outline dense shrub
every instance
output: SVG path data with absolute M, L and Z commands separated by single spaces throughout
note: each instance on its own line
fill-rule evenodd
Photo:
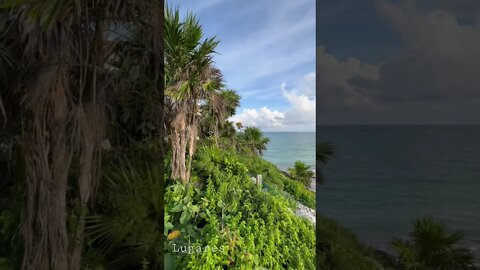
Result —
M 161 204 L 162 199 L 160 170 L 158 165 L 136 160 L 132 160 L 124 158 L 114 158 L 115 162 L 110 163 L 105 166 L 99 191 L 96 212 L 88 216 L 86 223 L 87 245 L 85 251 L 84 268 L 89 269 L 158 269 L 163 263 L 163 253 L 162 236 L 163 232 L 161 228 L 163 211 Z
M 317 236 L 316 240 L 317 264 L 318 269 L 327 270 L 334 270 L 338 269 L 347 270 L 363 270 L 388 269 L 383 267 L 374 257 L 372 250 L 360 242 L 352 232 L 342 227 L 332 220 L 317 215 Z
M 224 267 L 233 267 L 241 269 L 252 269 L 256 267 L 264 267 L 268 269 L 314 269 L 315 243 L 314 226 L 306 220 L 295 215 L 287 199 L 263 191 L 250 180 L 251 171 L 238 155 L 210 147 L 199 149 L 194 167 L 199 179 L 205 179 L 201 183 L 201 188 L 186 189 L 180 184 L 169 185 L 166 194 L 166 227 L 170 230 L 165 234 L 170 236 L 175 234 L 179 236 L 168 241 L 166 261 L 177 269 L 218 269 Z M 174 252 L 179 246 L 193 246 L 193 254 L 182 254 Z M 207 246 L 211 248 L 205 252 L 194 252 Z M 214 246 L 217 250 L 213 251 Z
M 470 270 L 475 269 L 476 260 L 473 251 L 459 245 L 464 240 L 464 233 L 460 231 L 449 231 L 443 221 L 437 220 L 428 216 L 426 216 L 413 221 L 413 229 L 409 234 L 409 239 L 404 239 L 396 238 L 390 243 L 398 256 L 398 267 L 404 269 L 430 269 L 447 270 L 451 269 L 464 270 Z
M 315 175 L 314 171 L 312 171 L 311 166 L 308 165 L 301 161 L 295 161 L 294 166 L 290 168 L 288 168 L 288 173 L 290 174 L 291 178 L 304 184 L 307 188 L 310 187 L 312 180 L 313 179 Z
M 21 245 L 22 241 L 20 233 L 20 223 L 22 204 L 22 196 L 23 194 L 21 185 L 17 185 L 8 188 L 0 193 L 0 269 L 4 270 L 17 269 L 21 266 L 22 252 L 22 247 Z M 2 195 L 7 194 L 6 197 Z
M 315 209 L 316 200 L 315 193 L 306 188 L 302 183 L 286 178 L 283 179 L 284 186 L 284 190 L 289 193 L 293 195 L 296 199 L 305 205 L 311 208 Z
M 242 155 L 237 158 L 249 169 L 249 171 L 251 176 L 255 176 L 261 174 L 265 182 L 273 186 L 276 186 L 277 189 L 286 191 L 291 195 L 298 201 L 311 208 L 315 209 L 316 196 L 314 192 L 310 190 L 301 183 L 293 180 L 287 177 L 285 173 L 280 170 L 273 164 L 257 156 L 252 156 Z M 234 155 L 235 153 L 229 151 L 230 155 Z

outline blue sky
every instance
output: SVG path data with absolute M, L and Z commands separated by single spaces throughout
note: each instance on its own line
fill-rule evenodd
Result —
M 196 14 L 202 25 L 206 37 L 216 36 L 220 41 L 217 54 L 214 58 L 217 67 L 221 69 L 228 87 L 236 90 L 242 97 L 241 106 L 232 120 L 241 122 L 246 126 L 257 126 L 266 131 L 315 131 L 315 0 L 259 0 L 170 0 L 166 2 L 171 6 L 178 7 L 183 15 L 190 11 Z

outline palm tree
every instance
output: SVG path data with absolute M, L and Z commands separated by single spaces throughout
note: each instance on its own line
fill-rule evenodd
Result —
M 217 143 L 218 138 L 224 135 L 233 136 L 234 132 L 232 134 L 231 129 L 232 123 L 228 122 L 228 119 L 236 113 L 236 109 L 240 103 L 240 96 L 233 90 L 228 90 L 220 89 L 222 90 L 213 91 L 209 98 L 203 106 L 201 106 L 201 118 L 200 123 L 203 135 L 207 137 L 212 135 Z
M 235 125 L 238 130 L 241 130 L 243 128 L 243 124 L 240 122 L 236 122 Z
M 239 143 L 254 153 L 259 155 L 263 155 L 263 152 L 267 149 L 266 147 L 270 140 L 269 138 L 265 137 L 260 129 L 255 127 L 246 127 L 243 132 L 238 135 L 239 139 Z
M 324 182 L 323 169 L 323 168 L 331 158 L 333 156 L 335 149 L 334 145 L 330 143 L 318 143 L 316 147 L 316 166 L 317 182 L 322 183 Z
M 19 61 L 10 61 L 7 72 L 16 74 L 8 83 L 5 91 L 11 96 L 16 95 L 21 102 L 17 104 L 21 111 L 23 127 L 22 139 L 24 148 L 26 179 L 26 209 L 22 227 L 24 242 L 23 269 L 79 269 L 83 236 L 84 217 L 94 193 L 100 167 L 101 143 L 105 138 L 107 101 L 112 90 L 117 88 L 109 63 L 116 50 L 117 40 L 112 37 L 112 30 L 120 25 L 135 26 L 132 22 L 137 21 L 138 25 L 153 32 L 149 25 L 162 30 L 162 25 L 148 18 L 156 18 L 161 21 L 159 14 L 163 14 L 163 6 L 155 1 L 89 1 L 34 0 L 30 1 L 2 1 L 0 24 L 2 35 L 1 49 L 2 61 L 14 59 Z M 78 172 L 73 176 L 77 182 L 73 198 L 68 199 L 78 203 L 74 212 L 76 229 L 71 236 L 67 233 L 67 181 L 72 172 L 70 166 L 74 157 L 78 160 Z M 157 73 L 161 74 L 164 56 L 160 56 L 150 62 L 158 63 Z M 162 38 L 155 34 L 154 42 L 158 52 L 163 51 L 160 47 Z M 3 101 L 0 107 L 4 118 L 13 112 L 6 112 Z M 150 11 L 146 16 L 141 13 L 146 10 Z M 162 77 L 158 85 L 164 85 Z M 5 52 L 12 53 L 5 58 Z
M 109 261 L 110 265 L 105 265 L 99 269 L 141 269 L 148 261 L 148 269 L 162 269 L 164 248 L 162 240 L 164 229 L 164 207 L 162 201 L 165 194 L 162 190 L 163 172 L 163 166 L 146 160 L 140 160 L 136 157 L 132 159 L 120 157 L 112 164 L 107 165 L 102 176 L 102 181 L 99 187 L 103 200 L 99 201 L 100 206 L 96 214 L 88 216 L 86 230 L 90 240 L 95 248 Z M 97 269 L 93 265 L 91 269 Z
M 474 256 L 470 250 L 458 246 L 459 242 L 463 239 L 464 235 L 460 232 L 448 232 L 444 223 L 436 221 L 430 217 L 424 217 L 417 220 L 413 223 L 413 230 L 410 234 L 410 239 L 405 241 L 397 238 L 393 239 L 391 244 L 398 256 L 398 264 L 401 269 L 412 270 L 449 270 L 454 269 L 463 270 L 474 269 Z
M 311 166 L 307 165 L 304 163 L 300 161 L 296 161 L 293 167 L 288 169 L 288 172 L 293 179 L 302 183 L 307 187 L 310 187 L 311 181 L 315 174 L 311 169 Z
M 194 14 L 188 14 L 182 22 L 178 10 L 167 9 L 165 19 L 165 66 L 167 106 L 169 107 L 167 118 L 167 124 L 170 131 L 170 140 L 172 148 L 172 157 L 171 166 L 173 179 L 179 180 L 185 184 L 189 181 L 191 163 L 195 150 L 201 104 L 215 96 L 217 90 L 221 89 L 223 80 L 221 72 L 213 66 L 212 57 L 219 42 L 214 38 L 202 40 L 202 28 Z

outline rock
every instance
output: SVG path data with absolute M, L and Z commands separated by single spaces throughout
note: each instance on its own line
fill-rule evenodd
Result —
M 311 222 L 314 224 L 316 224 L 316 214 L 315 210 L 305 206 L 302 204 L 298 202 L 297 201 L 297 206 L 296 215 L 302 217 L 306 218 Z

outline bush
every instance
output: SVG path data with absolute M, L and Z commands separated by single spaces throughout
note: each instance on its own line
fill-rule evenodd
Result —
M 450 269 L 467 270 L 475 269 L 475 257 L 472 251 L 459 245 L 465 235 L 461 232 L 451 232 L 447 230 L 445 223 L 427 216 L 415 220 L 413 224 L 413 229 L 409 236 L 410 239 L 404 240 L 397 238 L 392 240 L 391 244 L 398 256 L 399 268 L 410 269 L 431 269 L 446 270 Z
M 309 188 L 311 184 L 312 179 L 315 175 L 313 171 L 311 170 L 311 166 L 307 165 L 301 161 L 296 161 L 293 167 L 288 169 L 288 171 L 292 179 L 293 179 L 300 182 L 305 185 L 305 187 Z
M 333 270 L 339 269 L 346 270 L 367 270 L 384 269 L 379 262 L 375 259 L 372 251 L 366 246 L 362 244 L 352 232 L 342 227 L 332 220 L 317 215 L 317 230 L 316 248 L 318 256 L 317 257 L 317 265 L 318 269 Z
M 86 218 L 86 249 L 84 259 L 84 268 L 91 269 L 98 267 L 104 267 L 108 269 L 158 269 L 163 263 L 163 250 L 161 224 L 163 209 L 161 205 L 162 193 L 162 184 L 159 166 L 141 161 L 133 161 L 124 157 L 115 159 L 115 163 L 110 163 L 105 166 L 99 190 L 96 211 Z
M 177 269 L 218 269 L 224 267 L 237 267 L 243 269 L 253 269 L 257 267 L 264 267 L 268 269 L 314 269 L 315 243 L 314 226 L 306 220 L 296 216 L 290 208 L 290 203 L 282 197 L 261 191 L 250 179 L 251 171 L 238 154 L 211 147 L 202 147 L 198 152 L 194 165 L 195 172 L 202 181 L 201 188 L 185 188 L 179 184 L 169 185 L 166 194 L 166 226 L 169 230 L 166 234 L 171 238 L 166 247 L 167 252 L 166 260 Z M 192 254 L 180 254 L 175 252 L 175 248 L 186 245 L 193 246 L 192 250 L 211 248 L 204 252 L 192 252 Z
M 4 269 L 7 270 L 20 268 L 23 252 L 21 245 L 22 241 L 19 228 L 20 228 L 20 224 L 21 216 L 23 187 L 21 185 L 17 185 L 8 188 L 8 189 L 1 192 L 6 194 L 4 198 L 0 192 L 0 218 L 0 269 Z
M 289 193 L 293 195 L 295 198 L 306 206 L 311 207 L 309 208 L 315 209 L 316 207 L 316 198 L 315 193 L 308 189 L 301 183 L 290 179 L 286 178 L 283 180 L 284 186 L 284 190 Z

